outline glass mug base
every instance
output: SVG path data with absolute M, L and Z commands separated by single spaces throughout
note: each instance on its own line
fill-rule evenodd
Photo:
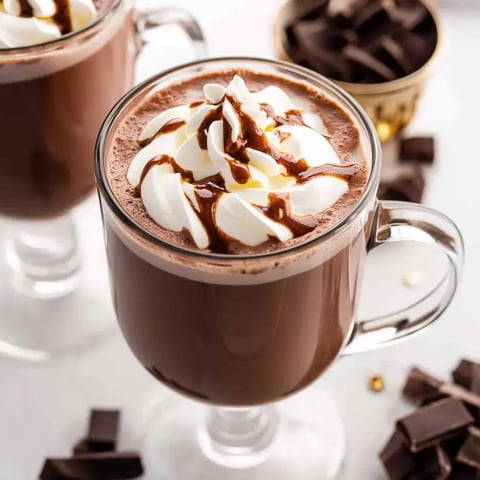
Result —
M 260 422 L 263 430 L 257 439 L 259 443 L 249 443 L 249 447 L 239 448 L 221 446 L 212 437 L 217 432 L 212 432 L 211 418 L 213 409 L 175 395 L 169 395 L 150 409 L 140 432 L 137 444 L 141 446 L 146 473 L 146 480 L 173 478 L 177 480 L 238 480 L 246 478 L 253 480 L 274 479 L 278 480 L 300 478 L 304 480 L 332 480 L 338 477 L 346 451 L 346 443 L 343 425 L 334 401 L 328 393 L 314 386 L 299 394 L 275 405 L 255 408 L 265 415 Z
M 7 264 L 9 260 L 0 254 L 0 271 L 4 273 L 0 277 L 0 355 L 27 362 L 49 362 L 68 355 L 75 356 L 106 339 L 114 332 L 115 322 L 114 312 L 111 304 L 99 214 L 93 197 L 76 209 L 74 217 L 80 242 L 80 247 L 65 250 L 76 252 L 82 259 L 82 267 L 74 269 L 73 276 L 67 275 L 47 281 L 36 282 L 33 273 L 39 278 L 43 270 L 41 260 L 29 256 L 29 276 Z M 1 223 L 1 231 L 8 230 L 9 220 Z M 28 287 L 47 287 L 31 292 Z M 69 285 L 72 281 L 74 288 L 67 292 Z M 1 251 L 9 247 L 2 242 Z M 67 267 L 73 264 L 68 257 Z M 48 280 L 45 275 L 41 280 Z M 60 290 L 61 294 L 55 295 Z

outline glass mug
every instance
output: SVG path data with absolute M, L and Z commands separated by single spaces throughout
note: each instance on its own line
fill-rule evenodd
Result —
M 357 352 L 397 340 L 422 329 L 439 317 L 454 295 L 463 262 L 463 243 L 460 233 L 452 221 L 429 207 L 403 202 L 380 201 L 376 198 L 381 166 L 381 148 L 375 129 L 366 114 L 353 98 L 333 83 L 311 71 L 288 63 L 250 58 L 223 58 L 203 61 L 176 68 L 156 76 L 133 89 L 112 110 L 101 129 L 96 150 L 96 174 L 103 217 L 106 246 L 114 304 L 120 328 L 135 356 L 150 373 L 165 385 L 191 399 L 210 404 L 206 418 L 197 435 L 193 433 L 194 402 L 175 401 L 171 413 L 164 404 L 162 413 L 150 422 L 150 428 L 161 423 L 145 444 L 147 471 L 154 478 L 229 478 L 235 468 L 254 467 L 251 478 L 322 478 L 332 478 L 339 468 L 344 444 L 334 404 L 321 409 L 317 398 L 312 412 L 323 412 L 321 427 L 313 435 L 310 421 L 292 423 L 289 429 L 269 404 L 288 397 L 317 379 L 338 355 Z M 147 98 L 159 90 L 201 73 L 240 68 L 285 76 L 314 86 L 346 110 L 358 125 L 370 172 L 365 190 L 352 211 L 334 227 L 312 239 L 282 250 L 261 254 L 237 256 L 188 250 L 165 242 L 151 235 L 125 213 L 112 191 L 106 173 L 105 162 L 120 124 Z M 427 244 L 443 252 L 449 261 L 448 272 L 424 300 L 375 320 L 358 320 L 356 313 L 364 262 L 369 251 L 382 244 L 411 240 Z M 201 450 L 191 443 L 198 435 Z M 320 448 L 310 448 L 315 437 Z M 179 459 L 188 457 L 190 461 L 185 465 Z M 301 462 L 306 470 L 299 476 Z M 307 409 L 305 399 L 300 409 Z
M 89 26 L 50 42 L 34 46 L 0 50 L 0 143 L 2 147 L 0 166 L 0 215 L 16 220 L 4 222 L 9 235 L 6 245 L 8 262 L 12 272 L 11 276 L 4 275 L 0 285 L 0 353 L 29 361 L 48 360 L 54 355 L 84 344 L 108 330 L 111 315 L 94 302 L 97 287 L 80 276 L 81 258 L 71 210 L 93 193 L 95 184 L 92 157 L 98 131 L 105 116 L 115 103 L 133 84 L 135 58 L 147 42 L 146 36 L 153 28 L 168 24 L 177 24 L 187 33 L 193 44 L 197 58 L 205 56 L 205 45 L 200 27 L 186 11 L 174 8 L 159 8 L 135 13 L 132 0 L 114 0 L 106 12 Z

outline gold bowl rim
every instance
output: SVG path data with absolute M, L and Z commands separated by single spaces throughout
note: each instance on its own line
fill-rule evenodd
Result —
M 394 80 L 384 82 L 372 83 L 361 83 L 347 82 L 327 77 L 348 91 L 353 94 L 368 95 L 385 93 L 403 89 L 415 83 L 427 73 L 439 56 L 443 43 L 443 30 L 437 9 L 431 0 L 419 0 L 424 6 L 433 19 L 437 35 L 437 39 L 434 51 L 430 57 L 420 68 L 409 74 Z M 287 5 L 298 0 L 284 0 L 275 15 L 273 25 L 273 38 L 276 54 L 283 58 L 295 63 L 293 59 L 288 55 L 281 39 L 281 32 L 283 28 L 280 24 L 280 17 Z

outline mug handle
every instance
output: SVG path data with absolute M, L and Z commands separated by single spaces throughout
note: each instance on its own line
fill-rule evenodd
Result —
M 136 43 L 137 53 L 140 53 L 144 46 L 148 44 L 147 33 L 152 30 L 165 25 L 177 25 L 186 33 L 191 41 L 194 48 L 194 55 L 196 59 L 201 59 L 207 57 L 207 48 L 206 41 L 201 28 L 196 19 L 186 10 L 176 7 L 162 7 L 135 11 L 136 39 Z
M 412 241 L 431 245 L 444 253 L 448 260 L 448 271 L 432 291 L 423 298 L 401 310 L 375 318 L 357 321 L 351 337 L 343 352 L 345 355 L 367 351 L 379 346 L 390 344 L 421 330 L 437 320 L 450 303 L 455 293 L 462 272 L 464 257 L 464 246 L 462 237 L 456 225 L 444 215 L 423 205 L 394 201 L 379 201 L 374 217 L 372 234 L 367 247 L 369 251 L 380 245 L 396 242 Z

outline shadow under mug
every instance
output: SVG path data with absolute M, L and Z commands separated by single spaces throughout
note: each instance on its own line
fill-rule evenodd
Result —
M 135 12 L 132 0 L 112 0 L 112 7 L 88 27 L 43 44 L 18 48 L 0 49 L 0 145 L 0 215 L 8 218 L 6 248 L 12 276 L 4 276 L 5 285 L 1 284 L 0 313 L 3 320 L 0 326 L 0 354 L 28 361 L 44 361 L 84 346 L 110 329 L 109 312 L 98 312 L 98 321 L 90 323 L 71 314 L 71 309 L 86 317 L 92 314 L 87 307 L 95 296 L 81 274 L 81 256 L 71 210 L 93 193 L 95 184 L 92 160 L 97 134 L 103 120 L 116 101 L 134 84 L 134 60 L 147 42 L 151 30 L 169 24 L 176 24 L 186 32 L 194 47 L 195 56 L 200 59 L 206 55 L 205 41 L 199 25 L 189 13 L 179 8 L 156 8 Z M 65 305 L 50 305 L 46 301 L 65 300 Z M 75 296 L 66 301 L 73 291 Z M 42 325 L 39 333 L 39 316 Z
M 455 224 L 442 214 L 425 206 L 402 202 L 380 201 L 376 198 L 381 166 L 381 146 L 372 122 L 356 101 L 334 83 L 311 71 L 290 63 L 252 58 L 219 58 L 194 63 L 164 72 L 136 87 L 119 102 L 106 119 L 97 143 L 95 168 L 103 216 L 106 245 L 115 308 L 120 327 L 132 351 L 148 371 L 167 386 L 194 399 L 215 405 L 210 416 L 205 451 L 217 450 L 210 457 L 222 464 L 232 465 L 231 455 L 241 456 L 242 449 L 228 449 L 228 440 L 234 443 L 260 419 L 260 413 L 249 417 L 250 427 L 238 419 L 238 411 L 283 399 L 314 381 L 340 355 L 366 350 L 401 339 L 424 328 L 440 316 L 454 295 L 463 263 L 463 241 Z M 312 85 L 345 109 L 358 127 L 370 173 L 364 192 L 353 210 L 333 228 L 310 240 L 282 250 L 249 256 L 217 254 L 183 249 L 156 238 L 128 216 L 111 189 L 107 173 L 106 162 L 119 126 L 142 103 L 159 90 L 203 73 L 230 70 L 237 68 L 285 76 L 294 81 Z M 444 253 L 448 260 L 448 272 L 425 298 L 396 312 L 374 319 L 356 319 L 358 296 L 367 253 L 381 244 L 406 241 L 424 243 Z M 255 452 L 251 444 L 246 451 Z

